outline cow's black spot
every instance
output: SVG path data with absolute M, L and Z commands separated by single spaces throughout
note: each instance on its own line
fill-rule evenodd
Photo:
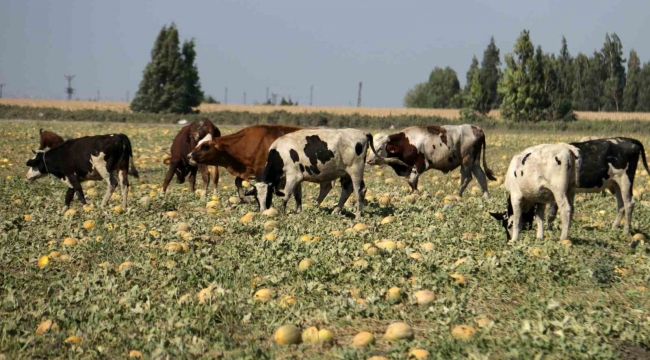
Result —
M 326 142 L 322 141 L 318 135 L 306 136 L 306 143 L 304 150 L 305 154 L 308 158 L 311 164 L 312 171 L 316 174 L 320 174 L 320 171 L 318 169 L 318 161 L 320 161 L 323 165 L 334 157 L 334 153 L 328 149 Z
M 610 165 L 616 169 L 625 169 L 630 179 L 634 178 L 642 146 L 637 140 L 628 138 L 615 138 L 619 141 L 616 144 L 608 139 L 602 139 L 579 143 L 571 143 L 571 145 L 579 149 L 583 159 L 582 164 L 579 170 L 579 184 L 580 188 L 601 188 L 610 177 L 609 172 Z M 567 167 L 571 164 L 567 162 Z
M 435 144 L 432 144 L 434 151 L 436 148 Z
M 523 171 L 521 171 L 520 174 L 522 177 L 524 175 Z
M 355 146 L 355 151 L 357 155 L 357 156 L 361 155 L 361 154 L 363 150 L 363 145 L 361 143 L 357 142 Z
M 299 160 L 299 156 L 297 152 L 293 149 L 292 148 L 289 152 L 291 158 L 294 163 L 298 162 Z
M 561 165 L 561 161 L 557 158 L 559 157 L 555 157 L 555 161 L 556 161 L 558 165 Z
M 514 177 L 516 178 L 517 177 L 516 173 L 516 169 L 514 172 Z
M 531 154 L 532 153 L 527 153 L 529 154 L 526 154 L 522 160 L 522 165 L 524 165 L 526 160 L 527 160 L 527 159 Z
M 449 157 L 448 160 L 450 163 L 453 163 L 454 159 L 453 161 L 453 157 Z
M 305 171 L 305 166 L 304 168 L 303 164 L 299 164 L 300 171 L 303 172 Z
M 309 175 L 312 175 L 313 174 L 311 168 L 311 166 L 307 166 L 306 165 L 305 170 Z

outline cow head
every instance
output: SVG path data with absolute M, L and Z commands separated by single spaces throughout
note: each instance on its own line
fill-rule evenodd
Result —
M 28 160 L 26 164 L 29 168 L 28 173 L 27 171 L 26 177 L 30 182 L 40 178 L 45 177 L 48 173 L 44 158 L 45 152 L 40 150 L 36 151 L 32 150 L 35 155 L 32 159 Z
M 386 146 L 388 142 L 389 138 L 387 134 L 379 133 L 373 137 L 373 145 L 377 152 L 378 156 L 376 155 L 370 150 L 366 160 L 367 164 L 372 165 L 378 164 L 379 165 L 383 164 L 382 160 L 387 157 Z
M 510 196 L 508 196 L 507 201 L 507 211 L 501 212 L 490 212 L 491 216 L 498 221 L 500 221 L 506 232 L 507 241 L 511 239 L 513 224 L 512 218 L 513 212 Z
M 208 124 L 209 120 L 204 120 L 198 123 L 194 123 L 191 125 L 189 134 L 194 142 L 198 142 L 206 136 L 211 133 L 211 129 L 210 124 Z
M 208 134 L 200 140 L 197 145 L 188 156 L 189 163 L 193 166 L 197 166 L 199 164 L 205 164 L 211 159 L 213 159 L 217 152 L 217 148 L 214 146 L 212 136 L 211 134 Z

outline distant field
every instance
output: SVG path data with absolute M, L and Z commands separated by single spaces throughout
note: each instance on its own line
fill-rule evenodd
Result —
M 460 115 L 458 109 L 422 109 L 400 108 L 334 107 L 286 106 L 242 105 L 230 105 L 202 104 L 199 109 L 205 113 L 224 111 L 245 111 L 253 113 L 266 113 L 281 110 L 291 113 L 314 113 L 325 112 L 340 115 L 348 115 L 359 114 L 379 117 L 413 115 L 418 116 L 437 116 L 452 119 L 458 119 Z M 69 110 L 83 110 L 87 109 L 98 110 L 110 110 L 120 112 L 130 112 L 129 103 L 123 102 L 64 101 L 56 100 L 10 99 L 0 99 L 0 104 L 36 107 L 51 107 Z M 606 112 L 576 112 L 580 120 L 607 120 L 624 121 L 633 120 L 650 121 L 650 113 Z M 500 116 L 499 111 L 492 111 L 489 116 L 498 119 Z

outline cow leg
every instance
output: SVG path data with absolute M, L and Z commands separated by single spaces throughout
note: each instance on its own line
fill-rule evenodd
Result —
M 217 166 L 209 166 L 209 172 L 212 178 L 213 184 L 213 194 L 216 195 L 218 191 L 219 175 L 219 171 Z
M 555 220 L 557 213 L 558 208 L 556 203 L 554 202 L 553 202 L 549 204 L 548 218 L 547 220 L 548 224 L 547 227 L 549 231 L 554 229 L 553 228 L 553 223 Z
M 321 183 L 320 186 L 320 191 L 316 201 L 317 206 L 321 206 L 320 205 L 324 199 L 332 189 L 332 182 L 328 181 L 327 182 Z
M 281 211 L 282 213 L 286 213 L 286 207 L 289 200 L 293 194 L 294 190 L 295 190 L 296 186 L 300 185 L 299 182 L 292 178 L 291 179 L 287 178 L 284 189 L 284 196 L 282 204 Z
M 357 202 L 357 206 L 356 219 L 361 218 L 364 202 L 364 196 L 365 192 L 363 178 L 363 169 L 361 172 L 361 176 L 353 176 L 351 175 L 354 192 L 356 196 Z
M 112 172 L 108 174 L 108 178 L 106 179 L 107 183 L 106 193 L 102 201 L 101 207 L 102 205 L 102 207 L 106 206 L 109 200 L 117 185 L 116 173 Z
M 568 194 L 560 193 L 554 193 L 555 201 L 557 204 L 560 213 L 561 223 L 561 240 L 568 239 L 568 234 L 571 223 L 572 210 L 573 198 L 573 193 Z
M 294 196 L 296 203 L 297 208 L 296 209 L 296 213 L 300 213 L 302 210 L 302 187 L 300 182 L 295 188 L 294 195 Z
M 537 238 L 539 239 L 543 239 L 544 232 L 544 228 L 543 224 L 544 220 L 544 216 L 545 208 L 546 204 L 540 204 L 542 203 L 538 204 L 537 205 L 537 206 L 535 214 L 535 218 L 537 225 Z
M 344 175 L 340 180 L 341 184 L 341 193 L 338 204 L 331 213 L 336 214 L 340 213 L 345 203 L 351 194 L 353 190 L 352 178 L 348 175 Z
M 522 204 L 522 198 L 512 197 L 511 201 L 513 212 L 512 218 L 513 220 L 513 226 L 512 231 L 511 242 L 515 242 L 518 240 L 521 229 Z
M 205 199 L 209 185 L 210 181 L 210 175 L 208 170 L 208 166 L 203 165 L 199 168 L 201 173 L 203 184 L 203 188 L 200 199 Z
M 249 204 L 251 203 L 251 200 L 246 197 L 244 193 L 242 184 L 243 180 L 242 178 L 238 177 L 236 177 L 235 181 L 235 185 L 237 189 L 238 195 L 242 203 Z
M 172 180 L 178 166 L 178 162 L 175 162 L 171 163 L 167 172 L 164 179 L 163 186 L 163 194 L 166 194 L 167 189 L 171 181 Z
M 489 197 L 487 182 L 487 180 L 485 174 L 483 170 L 478 163 L 475 163 L 473 167 L 472 166 L 472 171 L 478 182 L 481 189 L 483 193 L 483 198 L 487 200 Z
M 463 193 L 469 183 L 472 179 L 472 172 L 471 168 L 466 168 L 465 166 L 461 166 L 461 184 L 458 191 L 458 196 L 462 196 Z
M 612 225 L 612 230 L 616 230 L 619 226 L 625 212 L 625 210 L 623 198 L 621 190 L 617 187 L 613 187 L 609 189 L 615 196 L 617 201 L 617 216 L 615 220 Z
M 76 194 L 78 199 L 81 203 L 81 204 L 85 206 L 87 204 L 83 193 L 83 189 L 80 183 L 76 177 L 69 177 L 68 180 L 71 185 L 71 187 L 74 191 Z
M 624 225 L 624 233 L 629 235 L 634 205 L 634 202 L 632 190 L 632 184 L 626 178 L 618 182 L 622 199 L 624 204 L 625 212 L 625 217 L 626 221 Z
M 74 197 L 75 191 L 72 187 L 69 187 L 66 192 L 65 197 L 65 210 L 69 209 L 71 203 Z
M 408 179 L 408 184 L 410 185 L 411 189 L 411 193 L 416 194 L 420 193 L 419 192 L 417 188 L 418 188 L 419 175 L 420 175 L 415 167 L 414 167 L 411 172 Z
M 196 174 L 198 170 L 198 167 L 192 167 L 190 170 L 189 176 L 188 179 L 190 188 L 190 192 L 193 193 L 195 192 Z
M 125 210 L 127 207 L 128 189 L 129 185 L 128 176 L 128 172 L 125 170 L 120 170 L 118 174 L 119 184 L 121 189 L 122 197 L 122 206 Z

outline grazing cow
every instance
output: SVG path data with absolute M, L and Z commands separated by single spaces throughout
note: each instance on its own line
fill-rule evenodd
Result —
M 509 194 L 507 201 L 507 212 L 497 213 L 489 213 L 496 219 L 501 221 L 506 231 L 507 238 L 517 242 L 521 228 L 522 215 L 526 215 L 529 220 L 533 212 L 537 223 L 537 238 L 543 238 L 543 218 L 546 204 L 554 202 L 559 205 L 562 226 L 561 239 L 567 239 L 573 208 L 573 198 L 579 183 L 579 169 L 583 160 L 579 149 L 569 144 L 561 143 L 557 144 L 543 144 L 528 148 L 511 160 L 505 179 L 505 187 Z
M 57 146 L 64 142 L 63 138 L 57 134 L 51 131 L 40 129 L 39 131 L 40 139 L 40 143 L 39 150 L 43 150 L 47 148 L 52 148 Z
M 301 182 L 306 181 L 329 185 L 334 179 L 341 179 L 342 190 L 338 205 L 334 209 L 333 213 L 339 213 L 353 190 L 357 199 L 357 210 L 355 214 L 357 218 L 361 216 L 363 204 L 363 176 L 367 151 L 369 147 L 374 151 L 372 135 L 355 129 L 327 129 L 321 128 L 300 130 L 278 138 L 271 146 L 268 153 L 268 157 L 262 180 L 255 184 L 255 190 L 251 194 L 256 195 L 262 211 L 270 207 L 273 193 L 284 197 L 281 212 L 285 212 L 287 203 L 294 191 L 298 211 L 301 211 Z M 284 191 L 280 191 L 281 180 L 285 180 Z
M 579 188 L 575 191 L 585 193 L 597 192 L 608 190 L 616 196 L 617 202 L 617 216 L 612 226 L 612 230 L 618 229 L 624 213 L 625 215 L 624 233 L 629 234 L 634 203 L 633 196 L 633 185 L 639 157 L 641 157 L 645 169 L 650 174 L 646 160 L 645 151 L 642 143 L 636 139 L 620 137 L 573 143 L 569 144 L 581 150 L 583 159 L 582 166 L 579 171 Z M 550 204 L 548 222 L 550 228 L 557 212 L 556 204 Z
M 396 174 L 407 178 L 412 191 L 417 193 L 418 179 L 421 174 L 430 169 L 435 169 L 447 173 L 461 166 L 461 184 L 457 194 L 461 196 L 474 174 L 483 192 L 485 199 L 489 197 L 486 179 L 486 175 L 491 180 L 496 180 L 491 170 L 487 167 L 485 150 L 486 148 L 485 135 L 479 127 L 471 125 L 462 125 L 458 126 L 433 126 L 409 127 L 393 135 L 379 134 L 375 135 L 374 140 L 379 155 L 369 154 L 368 159 L 368 164 L 383 164 L 383 159 L 398 158 L 404 165 L 398 163 L 388 164 L 395 170 Z M 480 157 L 483 150 L 483 164 L 481 169 L 480 162 Z
M 217 166 L 200 165 L 196 166 L 189 163 L 188 154 L 195 148 L 199 141 L 209 134 L 213 139 L 222 136 L 219 130 L 210 120 L 206 119 L 199 122 L 194 122 L 181 128 L 181 129 L 174 139 L 171 148 L 171 157 L 163 162 L 170 165 L 164 180 L 163 187 L 163 193 L 166 193 L 168 186 L 175 174 L 179 184 L 185 183 L 185 178 L 189 173 L 189 183 L 191 192 L 195 191 L 196 175 L 197 171 L 200 171 L 203 181 L 203 191 L 201 197 L 203 198 L 207 192 L 209 185 L 211 174 L 213 179 L 213 192 L 217 194 L 219 175 Z
M 580 142 L 584 142 L 594 140 L 596 140 L 600 138 L 596 136 L 586 136 L 577 141 Z
M 122 204 L 125 209 L 127 205 L 128 181 L 128 174 L 138 178 L 138 173 L 136 167 L 128 168 L 132 162 L 132 148 L 129 138 L 123 134 L 107 134 L 109 135 L 91 136 L 68 140 L 58 146 L 47 151 L 40 150 L 35 152 L 35 156 L 25 164 L 30 168 L 27 173 L 27 179 L 32 181 L 50 174 L 64 182 L 69 186 L 65 196 L 65 205 L 68 209 L 75 193 L 82 204 L 86 205 L 85 199 L 81 185 L 82 181 L 105 179 L 108 185 L 105 196 L 102 202 L 102 206 L 106 205 L 119 181 L 122 192 Z
M 233 134 L 217 138 L 213 138 L 209 135 L 202 139 L 188 156 L 191 165 L 204 164 L 224 167 L 229 173 L 236 177 L 235 182 L 240 199 L 247 204 L 251 201 L 246 197 L 242 188 L 242 181 L 254 178 L 257 182 L 262 179 L 269 149 L 274 141 L 284 135 L 300 130 L 300 127 L 279 125 L 254 125 L 243 129 Z M 332 188 L 331 184 L 323 183 L 321 187 L 318 202 L 322 201 Z

